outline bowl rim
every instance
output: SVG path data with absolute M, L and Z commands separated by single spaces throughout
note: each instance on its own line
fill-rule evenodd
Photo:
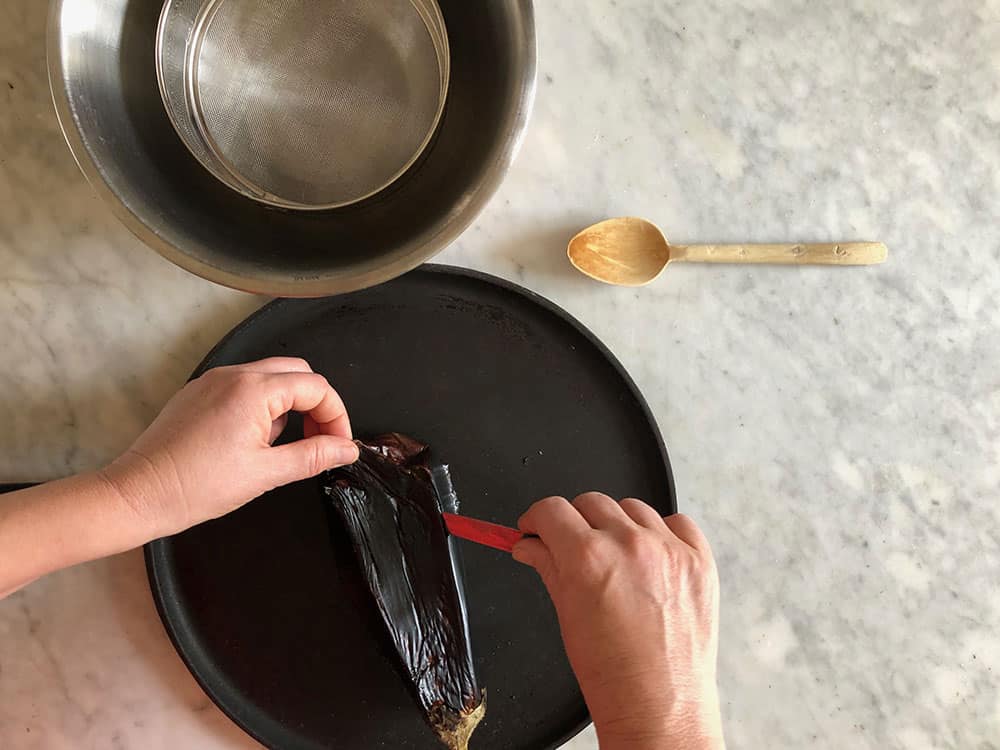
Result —
M 537 52 L 533 0 L 515 0 L 522 20 L 519 30 L 525 65 L 516 108 L 512 109 L 504 140 L 496 155 L 465 199 L 435 229 L 403 243 L 404 250 L 380 267 L 329 275 L 295 273 L 255 274 L 235 272 L 196 258 L 171 243 L 152 228 L 118 196 L 88 148 L 78 128 L 67 92 L 61 47 L 63 7 L 73 0 L 51 0 L 46 30 L 46 55 L 50 94 L 62 134 L 77 165 L 96 193 L 133 235 L 172 263 L 202 278 L 236 290 L 276 297 L 319 297 L 356 291 L 393 279 L 421 265 L 456 240 L 475 220 L 500 186 L 521 147 L 533 107 L 537 84 Z

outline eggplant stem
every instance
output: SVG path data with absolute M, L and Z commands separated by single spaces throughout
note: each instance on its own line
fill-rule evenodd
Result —
M 438 733 L 439 737 L 449 750 L 468 750 L 470 740 L 473 733 L 485 715 L 486 709 L 485 690 L 483 699 L 477 707 L 463 717 L 459 724 L 450 729 L 439 728 Z

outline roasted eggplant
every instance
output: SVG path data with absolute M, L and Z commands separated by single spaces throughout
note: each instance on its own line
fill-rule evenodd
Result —
M 358 441 L 361 456 L 355 464 L 327 472 L 322 480 L 325 496 L 350 537 L 363 575 L 424 715 L 444 744 L 453 750 L 467 750 L 470 737 L 485 713 L 485 691 L 477 684 L 470 644 L 466 608 L 456 547 L 447 533 L 441 513 L 459 510 L 447 466 L 432 463 L 428 447 L 415 440 L 395 432 L 366 441 Z

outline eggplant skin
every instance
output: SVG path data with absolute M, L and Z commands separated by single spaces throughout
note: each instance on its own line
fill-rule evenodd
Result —
M 361 453 L 357 463 L 324 473 L 322 481 L 324 494 L 349 535 L 362 572 L 425 718 L 445 745 L 456 750 L 465 750 L 472 732 L 485 713 L 485 691 L 476 682 L 457 547 L 446 531 L 441 511 L 457 512 L 458 507 L 447 466 L 433 463 L 430 449 L 420 441 L 395 432 L 364 441 L 356 441 Z

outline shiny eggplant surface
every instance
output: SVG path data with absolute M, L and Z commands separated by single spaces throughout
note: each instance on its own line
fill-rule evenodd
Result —
M 485 711 L 484 692 L 476 682 L 456 548 L 443 523 L 441 511 L 458 512 L 458 505 L 447 466 L 432 463 L 428 447 L 413 439 L 395 432 L 367 441 L 358 441 L 361 456 L 355 464 L 327 472 L 322 486 L 332 508 L 343 523 L 352 542 L 363 575 L 419 703 L 433 729 L 448 747 L 463 750 Z

